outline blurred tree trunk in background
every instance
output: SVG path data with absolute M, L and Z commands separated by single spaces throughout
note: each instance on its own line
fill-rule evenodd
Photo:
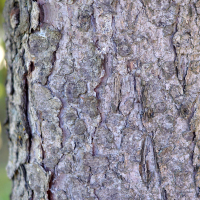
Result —
M 9 159 L 7 167 L 8 177 L 12 179 L 13 185 L 11 199 L 22 200 L 34 199 L 69 200 L 116 200 L 163 199 L 161 200 L 199 199 L 200 177 L 200 162 L 199 158 L 200 148 L 200 101 L 199 97 L 200 87 L 200 39 L 199 35 L 200 19 L 200 1 L 193 0 L 54 0 L 7 0 L 4 11 L 8 70 L 7 85 L 9 128 Z

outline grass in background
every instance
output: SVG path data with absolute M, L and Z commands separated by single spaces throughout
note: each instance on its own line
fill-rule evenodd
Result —
M 1 128 L 0 133 L 0 200 L 7 200 L 11 199 L 9 198 L 11 191 L 11 182 L 8 178 L 6 172 L 6 168 L 8 157 L 8 153 L 7 136 L 5 132 L 5 129 L 2 124 L 5 120 L 6 111 L 5 96 L 5 87 L 6 69 L 4 66 L 0 71 L 0 130 Z
M 1 176 L 0 181 L 0 200 L 9 200 L 9 196 L 11 192 L 11 181 L 8 179 L 5 168 L 5 164 L 1 164 L 3 165 L 0 165 L 0 178 Z
M 2 124 L 5 120 L 6 107 L 5 102 L 5 89 L 4 85 L 6 76 L 6 69 L 4 66 L 4 68 L 0 70 L 0 128 L 1 126 L 0 135 L 0 200 L 9 200 L 9 196 L 11 192 L 11 181 L 8 179 L 5 168 L 7 163 L 8 155 L 7 134 L 6 136 L 5 130 Z

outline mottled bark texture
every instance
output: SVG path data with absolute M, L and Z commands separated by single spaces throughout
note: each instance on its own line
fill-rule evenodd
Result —
M 4 11 L 8 70 L 7 83 L 7 94 L 9 126 L 9 159 L 7 167 L 8 176 L 13 182 L 11 200 L 155 200 L 195 200 L 200 198 L 200 45 L 200 1 L 196 0 L 7 0 Z

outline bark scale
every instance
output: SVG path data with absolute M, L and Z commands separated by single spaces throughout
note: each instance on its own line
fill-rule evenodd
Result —
M 7 167 L 8 177 L 12 179 L 13 185 L 11 199 L 15 200 L 23 199 L 77 200 L 158 199 L 162 200 L 199 199 L 200 177 L 200 131 L 200 101 L 199 97 L 200 87 L 200 40 L 199 36 L 200 10 L 200 1 L 194 0 L 98 0 L 7 0 L 4 11 L 5 21 L 5 41 L 7 52 L 8 73 L 6 85 L 8 100 L 9 136 L 9 159 Z

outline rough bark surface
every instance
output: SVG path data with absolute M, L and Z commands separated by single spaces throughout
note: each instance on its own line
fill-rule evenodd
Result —
M 199 35 L 200 17 L 200 1 L 194 0 L 7 0 L 4 11 L 8 70 L 7 85 L 9 128 L 9 159 L 7 167 L 8 176 L 12 180 L 13 184 L 11 200 L 68 200 L 145 200 L 180 200 L 199 199 L 200 191 L 200 80 L 200 39 Z

